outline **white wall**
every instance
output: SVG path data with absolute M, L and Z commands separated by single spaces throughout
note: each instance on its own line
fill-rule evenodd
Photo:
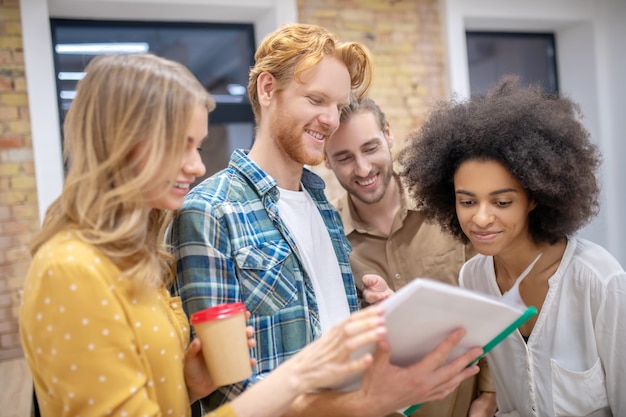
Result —
M 47 0 L 20 0 L 27 83 L 39 207 L 39 216 L 42 221 L 46 209 L 61 192 L 63 181 L 60 132 L 49 18 L 59 18 L 172 21 L 237 22 L 254 23 L 256 43 L 284 22 L 297 22 L 297 9 L 296 0 Z
M 626 207 L 626 194 L 619 185 L 620 179 L 626 179 L 626 165 L 622 162 L 626 155 L 626 145 L 620 135 L 626 131 L 626 49 L 623 44 L 626 39 L 626 0 L 527 0 L 523 2 L 510 0 L 443 0 L 443 8 L 446 24 L 446 35 L 448 44 L 449 74 L 451 90 L 460 97 L 469 97 L 469 77 L 465 34 L 465 30 L 539 31 L 555 33 L 560 90 L 580 104 L 585 117 L 583 121 L 603 153 L 604 159 L 600 170 L 601 196 L 601 210 L 599 216 L 581 231 L 580 235 L 596 242 L 608 249 L 626 267 L 626 216 L 620 215 L 620 208 Z
M 63 180 L 63 169 L 61 153 L 61 144 L 55 75 L 53 61 L 51 36 L 48 9 L 46 2 L 37 0 L 20 0 L 26 78 L 28 87 L 29 109 L 31 124 L 31 130 L 40 221 L 42 221 L 47 208 L 60 193 Z

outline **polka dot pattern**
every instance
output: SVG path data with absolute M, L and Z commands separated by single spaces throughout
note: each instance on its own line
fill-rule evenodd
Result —
M 165 415 L 190 416 L 190 409 L 182 369 L 185 347 L 189 337 L 188 324 L 178 302 L 174 302 L 164 289 L 131 294 L 130 280 L 122 275 L 115 265 L 93 247 L 84 243 L 70 233 L 61 233 L 42 246 L 34 258 L 24 286 L 23 300 L 20 309 L 20 333 L 26 358 L 34 378 L 40 407 L 44 415 L 91 416 L 113 415 L 118 416 Z M 219 409 L 214 416 L 235 417 L 234 413 L 228 405 Z

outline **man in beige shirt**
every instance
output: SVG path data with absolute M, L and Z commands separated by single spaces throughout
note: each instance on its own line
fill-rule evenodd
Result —
M 375 274 L 383 277 L 390 289 L 396 291 L 416 277 L 429 277 L 457 286 L 460 266 L 475 252 L 442 231 L 438 225 L 429 222 L 403 188 L 398 177 L 394 172 L 391 150 L 393 143 L 393 135 L 384 114 L 372 99 L 365 98 L 355 100 L 342 112 L 340 126 L 333 136 L 326 142 L 326 166 L 333 170 L 339 182 L 347 192 L 333 203 L 341 215 L 346 235 L 353 246 L 350 262 L 358 289 L 363 290 L 363 275 Z M 481 371 L 476 377 L 466 380 L 451 394 L 443 400 L 427 403 L 411 416 L 443 417 L 493 416 L 496 410 L 495 393 L 485 360 L 481 360 Z

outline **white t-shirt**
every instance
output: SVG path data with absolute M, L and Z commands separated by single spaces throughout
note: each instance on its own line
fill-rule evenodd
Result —
M 311 197 L 307 191 L 293 191 L 279 188 L 280 197 L 277 203 L 280 217 L 284 222 L 293 237 L 303 261 L 306 271 L 311 279 L 318 307 L 322 332 L 326 331 L 331 327 L 349 316 L 350 311 L 338 261 L 330 237 L 320 213 Z
M 497 394 L 498 416 L 592 416 L 597 417 L 626 416 L 626 273 L 616 260 L 602 247 L 581 238 L 570 238 L 557 271 L 549 280 L 549 289 L 534 327 L 526 344 L 517 330 L 486 355 Z M 495 279 L 493 256 L 476 255 L 463 266 L 460 273 L 461 286 L 495 296 L 502 296 Z

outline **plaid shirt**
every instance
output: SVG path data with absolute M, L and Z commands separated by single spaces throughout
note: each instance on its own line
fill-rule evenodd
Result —
M 212 409 L 240 394 L 248 384 L 254 383 L 319 336 L 321 332 L 318 309 L 312 284 L 293 238 L 279 216 L 277 205 L 279 194 L 276 181 L 268 175 L 241 150 L 233 152 L 228 168 L 203 181 L 190 191 L 172 224 L 170 237 L 177 263 L 177 273 L 174 291 L 182 297 L 185 312 L 189 315 L 208 306 L 232 302 L 243 301 L 252 315 L 249 324 L 254 327 L 257 344 L 252 353 L 258 362 L 250 380 L 219 389 L 204 402 L 205 408 Z M 315 202 L 327 227 L 338 260 L 351 313 L 358 309 L 357 295 L 348 258 L 351 247 L 344 234 L 341 219 L 324 194 L 325 185 L 322 179 L 305 168 L 300 180 Z

